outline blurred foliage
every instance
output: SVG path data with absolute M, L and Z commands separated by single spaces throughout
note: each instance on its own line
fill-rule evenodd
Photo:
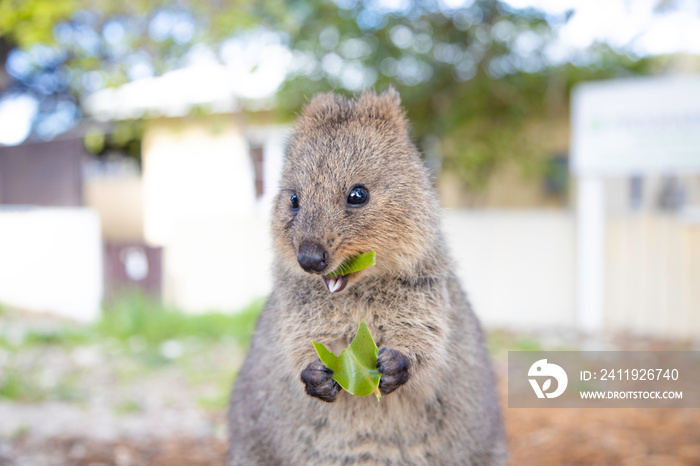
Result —
M 141 160 L 142 145 L 142 140 L 146 125 L 146 121 L 142 119 L 137 120 L 127 120 L 106 124 L 94 124 L 86 125 L 83 134 L 83 140 L 86 151 L 90 154 L 94 155 L 98 158 L 103 159 L 116 155 L 129 157 L 139 161 Z
M 11 63 L 12 84 L 0 83 L 0 90 L 32 93 L 41 104 L 34 132 L 45 139 L 59 132 L 62 126 L 40 123 L 61 110 L 74 122 L 80 120 L 79 101 L 85 93 L 186 66 L 206 55 L 224 62 L 226 40 L 266 33 L 293 52 L 289 74 L 277 96 L 277 117 L 290 120 L 314 93 L 331 90 L 349 94 L 368 88 L 384 89 L 393 84 L 399 91 L 413 127 L 413 137 L 432 159 L 443 160 L 443 168 L 454 171 L 467 189 L 479 191 L 497 168 L 513 161 L 531 176 L 544 176 L 548 166 L 544 160 L 551 150 L 546 141 L 528 138 L 529 121 L 559 122 L 568 118 L 568 96 L 572 85 L 585 80 L 650 73 L 649 60 L 639 60 L 600 44 L 567 59 L 569 63 L 553 63 L 546 52 L 560 26 L 567 22 L 572 12 L 552 17 L 532 8 L 517 10 L 498 0 L 473 0 L 456 9 L 436 0 L 385 2 L 370 0 L 274 0 L 233 2 L 182 0 L 84 0 L 2 0 L 0 11 L 0 38 L 7 46 L 1 62 Z M 88 143 L 95 151 L 104 142 L 92 135 Z
M 53 41 L 53 27 L 61 21 L 67 20 L 74 11 L 78 9 L 80 3 L 76 0 L 35 0 L 31 1 L 13 0 L 3 0 L 0 4 L 0 35 L 17 44 L 25 47 L 37 43 L 49 43 Z
M 535 120 L 554 123 L 568 120 L 568 96 L 572 86 L 581 81 L 648 73 L 648 60 L 636 60 L 600 44 L 574 58 L 580 64 L 551 64 L 545 50 L 554 38 L 556 28 L 568 20 L 572 12 L 559 17 L 550 17 L 534 9 L 517 10 L 502 2 L 491 0 L 466 1 L 466 7 L 451 9 L 430 1 L 412 2 L 404 10 L 386 11 L 369 2 L 347 0 L 334 3 L 311 1 L 313 14 L 304 17 L 301 26 L 289 35 L 298 65 L 280 92 L 281 108 L 293 115 L 315 92 L 331 90 L 349 93 L 373 86 L 380 90 L 392 85 L 400 92 L 416 140 L 428 157 L 442 159 L 442 168 L 455 173 L 468 190 L 479 191 L 486 186 L 492 173 L 506 163 L 514 162 L 531 176 L 544 177 L 548 168 L 547 158 L 553 154 L 548 140 L 534 140 L 528 137 L 529 123 Z M 428 143 L 435 137 L 441 142 L 436 145 Z

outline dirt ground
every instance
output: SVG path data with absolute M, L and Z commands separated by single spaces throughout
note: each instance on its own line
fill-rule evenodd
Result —
M 511 465 L 644 465 L 653 466 L 700 465 L 700 409 L 511 409 L 504 407 L 504 414 L 509 443 Z M 33 439 L 29 436 L 19 436 L 5 446 L 4 457 L 0 452 L 0 465 L 60 465 L 93 466 L 101 465 L 132 466 L 150 465 L 155 466 L 187 465 L 191 466 L 222 465 L 226 447 L 223 436 L 211 436 L 102 442 L 94 440 L 75 438 Z M 9 456 L 23 459 L 13 462 Z M 503 390 L 503 404 L 508 404 Z

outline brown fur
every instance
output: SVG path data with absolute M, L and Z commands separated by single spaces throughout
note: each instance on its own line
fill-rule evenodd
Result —
M 458 283 L 439 228 L 439 206 L 427 172 L 410 138 L 397 93 L 391 90 L 379 95 L 367 93 L 350 100 L 331 94 L 318 95 L 305 107 L 289 145 L 279 194 L 275 200 L 272 227 L 276 255 L 274 289 L 259 320 L 250 352 L 241 370 L 234 389 L 230 411 L 230 465 L 343 465 L 347 464 L 494 465 L 505 464 L 505 444 L 494 379 L 479 325 Z M 405 355 L 410 361 L 410 380 L 377 403 L 374 397 L 357 398 L 341 390 L 332 404 L 307 395 L 299 374 L 318 358 L 310 341 L 321 341 L 337 353 L 348 345 L 364 317 L 379 348 L 386 346 Z M 305 272 L 297 262 L 298 247 L 305 240 L 322 245 L 328 253 L 328 270 L 334 270 L 347 256 L 376 250 L 376 266 L 350 276 L 345 290 L 330 294 L 319 275 Z M 369 202 L 361 208 L 348 207 L 345 202 L 350 189 L 360 183 L 369 189 Z M 289 198 L 294 191 L 299 199 L 299 211 L 291 211 Z

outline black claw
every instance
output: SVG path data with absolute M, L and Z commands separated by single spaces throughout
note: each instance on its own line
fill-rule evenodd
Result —
M 327 402 L 332 402 L 336 399 L 339 389 L 338 383 L 332 379 L 333 371 L 326 367 L 320 360 L 316 360 L 305 368 L 301 374 L 301 379 L 305 386 L 307 394 Z
M 377 364 L 377 368 L 382 374 L 379 385 L 380 392 L 385 395 L 393 392 L 400 386 L 406 383 L 410 377 L 410 360 L 399 351 L 386 347 L 382 347 L 379 352 Z

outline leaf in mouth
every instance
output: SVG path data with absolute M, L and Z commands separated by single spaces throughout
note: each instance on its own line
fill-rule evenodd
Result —
M 375 265 L 375 251 L 371 251 L 369 252 L 356 255 L 349 258 L 342 262 L 340 266 L 334 271 L 326 275 L 328 277 L 333 277 L 352 274 L 369 267 Z
M 343 389 L 356 396 L 366 396 L 374 393 L 379 401 L 381 396 L 378 387 L 381 375 L 377 368 L 378 348 L 373 340 L 366 323 L 363 319 L 353 340 L 348 347 L 337 356 L 326 348 L 322 343 L 312 342 L 322 363 L 333 371 L 333 378 Z

